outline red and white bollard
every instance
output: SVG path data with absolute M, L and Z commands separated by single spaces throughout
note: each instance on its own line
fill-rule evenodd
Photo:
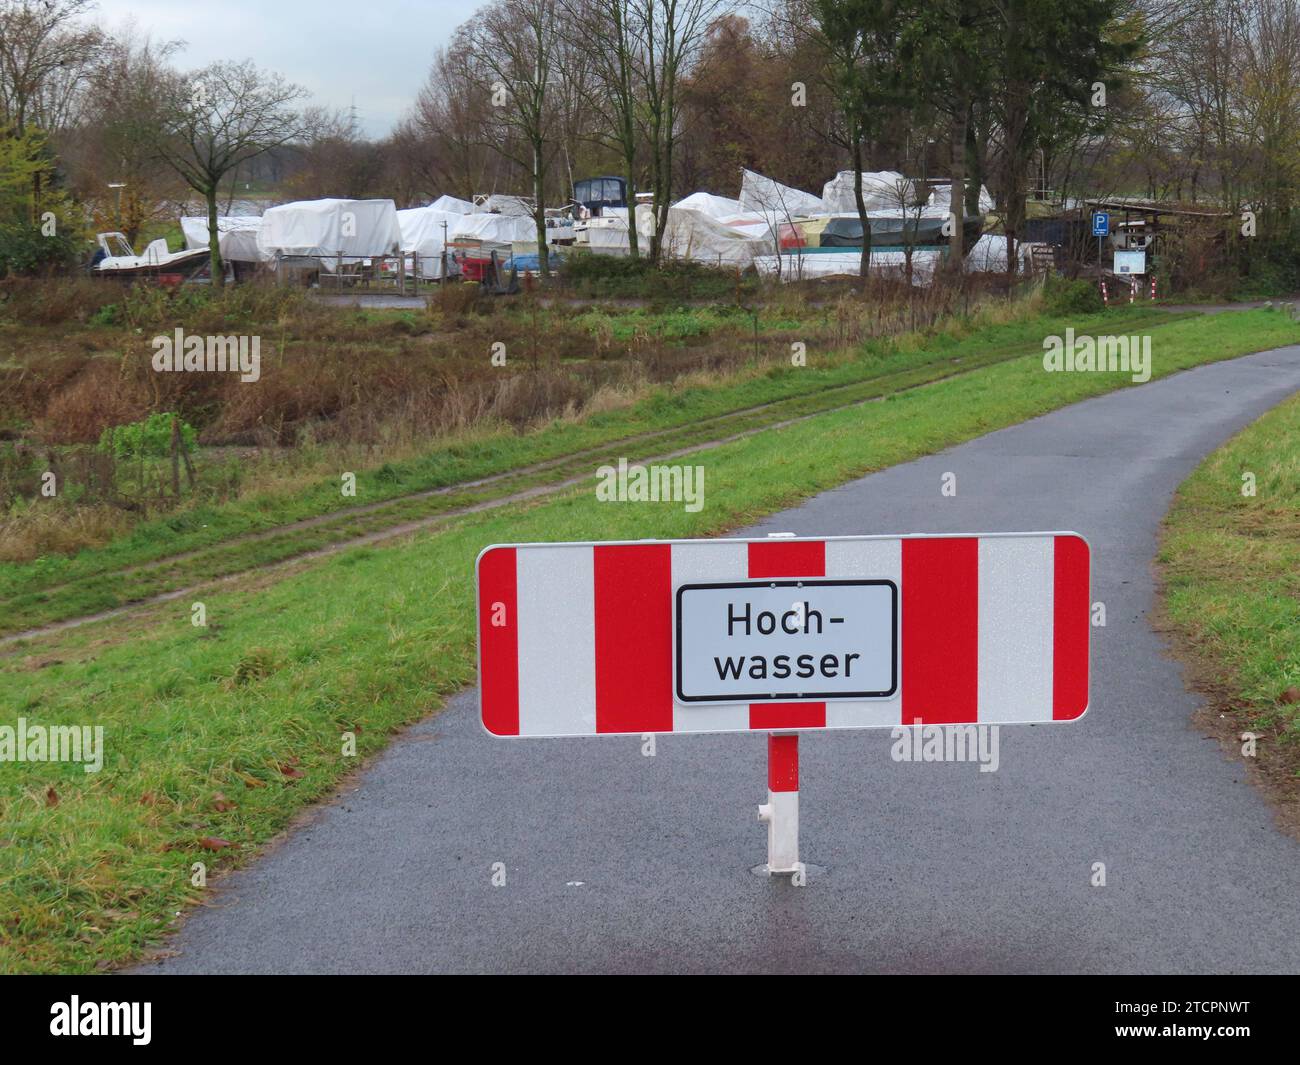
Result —
M 1103 304 L 1106 309 L 1109 305 L 1107 285 L 1104 280 L 1100 282 L 1101 293 L 1103 300 Z
M 794 883 L 801 884 L 806 876 L 806 868 L 799 858 L 798 733 L 773 733 L 768 736 L 769 784 L 768 802 L 758 807 L 758 820 L 768 825 L 768 861 L 762 869 L 769 875 L 791 875 Z
M 1150 300 L 1155 301 L 1157 297 L 1157 291 L 1156 278 L 1153 276 L 1150 283 Z
M 1130 305 L 1135 302 L 1138 285 L 1136 280 L 1134 277 L 1130 282 Z

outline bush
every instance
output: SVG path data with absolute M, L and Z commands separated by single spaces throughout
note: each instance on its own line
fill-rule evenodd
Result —
M 637 298 L 653 300 L 707 299 L 732 298 L 738 291 L 749 293 L 760 286 L 759 278 L 751 272 L 739 278 L 734 267 L 717 268 L 689 260 L 668 260 L 655 267 L 645 259 L 585 253 L 568 255 L 564 260 L 559 273 L 562 283 L 576 294 L 596 298 Z
M 1243 274 L 1234 287 L 1232 294 L 1235 299 L 1257 299 L 1294 294 L 1300 287 L 1300 223 L 1295 223 L 1290 230 L 1275 233 L 1271 238 L 1261 238 L 1257 241 L 1247 243 L 1247 254 L 1243 258 Z
M 26 276 L 52 273 L 70 268 L 78 257 L 77 242 L 73 236 L 61 230 L 51 235 L 44 235 L 38 225 L 26 224 L 20 225 L 0 226 L 0 279 L 16 276 Z
M 172 420 L 178 416 L 171 413 L 157 412 L 138 422 L 106 428 L 100 438 L 98 449 L 119 459 L 143 457 L 163 457 L 170 453 L 172 433 Z M 193 427 L 182 419 L 179 424 L 183 448 L 192 451 L 196 440 L 196 433 Z
M 1080 279 L 1072 281 L 1052 275 L 1048 275 L 1043 290 L 1043 305 L 1046 312 L 1053 315 L 1062 315 L 1092 313 L 1103 309 L 1103 304 L 1098 287 L 1091 281 Z
M 0 129 L 0 279 L 22 275 L 50 274 L 70 266 L 77 257 L 84 224 L 79 211 L 59 187 L 54 157 L 40 131 L 32 129 L 20 135 L 9 129 Z

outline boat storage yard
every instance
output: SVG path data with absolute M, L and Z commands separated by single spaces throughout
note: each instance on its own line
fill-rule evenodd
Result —
M 289 279 L 306 270 L 310 280 L 326 285 L 387 278 L 398 284 L 448 279 L 483 280 L 489 265 L 521 274 L 538 269 L 537 226 L 531 202 L 522 197 L 494 194 L 467 200 L 445 195 L 424 206 L 398 210 L 392 200 L 332 198 L 288 203 L 267 208 L 264 214 L 219 216 L 220 252 L 239 278 L 267 269 Z M 738 199 L 701 191 L 689 194 L 668 207 L 661 256 L 787 280 L 858 274 L 863 240 L 852 171 L 842 171 L 825 183 L 820 197 L 744 169 Z M 871 230 L 870 273 L 925 285 L 949 250 L 949 187 L 884 171 L 862 173 L 862 197 Z M 577 203 L 545 212 L 547 241 L 552 254 L 630 255 L 629 225 L 635 225 L 640 249 L 647 248 L 656 224 L 652 205 L 641 198 L 632 207 L 603 204 L 590 210 Z M 967 272 L 1006 271 L 1006 237 L 981 232 L 993 201 L 981 187 L 978 215 L 963 218 Z M 188 251 L 208 247 L 208 220 L 189 215 L 180 220 Z M 1033 245 L 1019 244 L 1017 257 L 1028 265 Z

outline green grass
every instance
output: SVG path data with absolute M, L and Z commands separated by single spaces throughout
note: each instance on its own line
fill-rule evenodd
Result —
M 1261 760 L 1291 779 L 1291 800 L 1300 784 L 1300 702 L 1283 702 L 1284 692 L 1300 699 L 1300 396 L 1294 396 L 1255 422 L 1206 459 L 1180 487 L 1166 523 L 1161 549 L 1167 613 L 1203 679 L 1214 692 L 1222 712 L 1232 716 L 1235 732 L 1250 730 L 1264 736 L 1258 748 Z M 1244 474 L 1254 474 L 1255 495 L 1243 494 Z
M 134 618 L 59 634 L 0 656 L 0 686 L 8 720 L 21 714 L 34 723 L 104 725 L 108 751 L 101 774 L 84 774 L 78 766 L 0 763 L 0 912 L 6 924 L 0 943 L 0 971 L 82 971 L 131 958 L 173 926 L 173 915 L 203 895 L 190 884 L 192 862 L 205 861 L 215 871 L 247 859 L 306 803 L 327 793 L 355 762 L 341 756 L 341 733 L 357 727 L 361 755 L 379 750 L 390 732 L 441 707 L 445 696 L 472 681 L 474 656 L 472 566 L 479 549 L 492 542 L 699 536 L 722 533 L 871 470 L 883 468 L 1129 383 L 1121 374 L 1046 374 L 1034 354 L 889 397 L 880 403 L 830 413 L 713 449 L 696 460 L 705 465 L 705 508 L 692 515 L 677 505 L 600 504 L 589 484 L 539 502 L 460 517 L 438 532 L 385 548 L 347 551 L 273 581 L 255 576 L 205 593 L 209 627 L 190 626 L 188 601 L 165 604 Z M 1177 323 L 1158 331 L 1153 341 L 1155 377 L 1207 361 L 1300 340 L 1300 328 L 1278 313 L 1252 312 Z M 209 852 L 198 841 L 214 835 L 234 846 Z
M 627 409 L 594 414 L 576 422 L 558 422 L 528 435 L 503 432 L 438 447 L 414 460 L 358 471 L 356 500 L 342 498 L 337 480 L 318 481 L 295 495 L 263 496 L 224 505 L 200 505 L 141 525 L 111 544 L 66 557 L 49 556 L 0 570 L 0 599 L 7 607 L 0 619 L 0 635 L 72 617 L 84 616 L 199 582 L 282 560 L 407 521 L 421 519 L 542 484 L 555 483 L 631 451 L 642 457 L 881 395 L 1041 349 L 1042 337 L 1066 328 L 1130 331 L 1169 327 L 1179 319 L 1159 311 L 1126 308 L 1109 314 L 1070 318 L 1040 317 L 981 327 L 966 335 L 948 333 L 873 342 L 852 355 L 829 353 L 800 368 L 775 364 L 762 374 L 706 386 L 663 388 Z M 487 486 L 421 499 L 403 497 L 510 472 L 540 462 L 558 463 L 541 472 L 514 475 Z M 291 523 L 333 514 L 331 521 L 308 528 L 276 530 Z M 360 504 L 386 504 L 365 514 L 356 511 Z
M 705 336 L 729 328 L 744 333 L 753 330 L 753 320 L 748 312 L 739 307 L 722 305 L 710 307 L 680 307 L 655 311 L 637 308 L 616 311 L 605 308 L 591 308 L 578 316 L 574 322 L 594 334 L 607 333 L 615 340 L 627 342 L 639 334 L 671 340 Z M 799 329 L 803 322 L 801 318 L 775 315 L 767 311 L 758 315 L 758 333 Z

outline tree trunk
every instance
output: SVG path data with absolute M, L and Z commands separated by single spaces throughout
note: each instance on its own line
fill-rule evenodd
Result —
M 664 221 L 661 217 L 661 213 L 666 217 L 666 206 L 664 202 L 665 191 L 662 178 L 662 158 L 657 121 L 653 127 L 651 139 L 651 184 L 652 196 L 651 213 L 653 228 L 650 239 L 650 252 L 649 257 L 652 263 L 657 266 L 661 262 Z
M 863 283 L 864 291 L 869 270 L 872 242 L 872 237 L 863 194 L 862 179 L 863 158 L 862 145 L 860 136 L 855 136 L 853 145 L 852 158 L 854 169 L 854 186 L 855 204 L 862 230 L 862 248 L 859 267 L 859 275 Z
M 629 254 L 632 259 L 639 259 L 639 246 L 636 222 L 636 197 L 634 184 L 635 176 L 634 156 L 630 153 L 626 153 L 624 160 L 624 176 L 626 184 L 628 223 Z
M 949 209 L 949 222 L 954 228 L 949 237 L 949 253 L 948 268 L 956 274 L 964 271 L 964 229 L 967 132 L 969 125 L 969 103 L 960 96 L 956 102 L 950 145 L 950 160 L 951 179 Z
M 980 215 L 980 192 L 985 180 L 983 160 L 978 140 L 973 110 L 966 124 L 966 141 L 965 150 L 967 185 L 965 206 L 966 214 Z
M 1026 199 L 1025 184 L 1026 172 L 1029 161 L 1021 151 L 1008 152 L 1008 161 L 1004 186 L 1005 203 L 1004 212 L 1004 226 L 1007 242 L 1007 271 L 1009 282 L 1013 282 L 1018 270 L 1018 263 L 1016 251 L 1019 231 L 1024 220 Z
M 217 188 L 214 181 L 204 190 L 207 204 L 208 224 L 210 251 L 210 280 L 212 287 L 220 289 L 224 283 L 223 261 L 220 255 L 217 200 Z
M 549 261 L 545 220 L 544 182 L 545 175 L 544 145 L 540 140 L 535 140 L 533 146 L 534 161 L 533 172 L 534 180 L 533 184 L 535 203 L 535 212 L 534 217 L 538 241 L 539 273 L 543 278 L 549 277 Z
M 662 183 L 663 187 L 663 195 L 661 212 L 662 216 L 662 229 L 666 232 L 668 221 L 668 214 L 671 203 L 672 192 L 673 138 L 671 121 L 668 125 L 668 133 L 664 148 L 664 157 Z

